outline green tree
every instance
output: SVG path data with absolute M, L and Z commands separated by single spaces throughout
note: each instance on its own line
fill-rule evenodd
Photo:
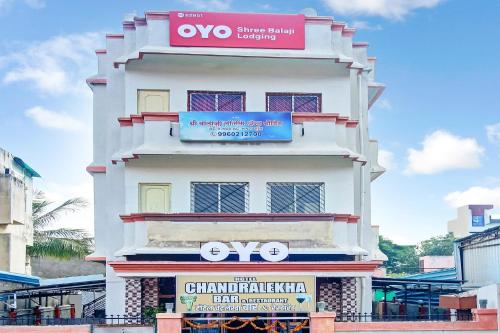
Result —
M 455 238 L 451 232 L 446 235 L 433 237 L 427 240 L 422 241 L 418 247 L 418 252 L 419 256 L 448 256 L 453 255 L 454 244 Z
M 400 245 L 396 244 L 390 240 L 380 236 L 379 243 L 380 250 L 388 256 L 388 260 L 385 264 L 387 271 L 388 275 L 406 275 L 418 273 L 419 269 L 419 262 L 417 253 L 416 246 L 412 245 Z
M 93 246 L 93 240 L 85 230 L 64 228 L 54 229 L 50 229 L 50 225 L 58 219 L 63 214 L 74 213 L 87 206 L 88 202 L 81 198 L 72 198 L 51 209 L 53 202 L 49 201 L 41 191 L 34 194 L 32 209 L 33 231 L 33 246 L 27 246 L 27 252 L 29 256 L 49 257 L 53 257 L 61 259 L 82 258 L 90 253 Z

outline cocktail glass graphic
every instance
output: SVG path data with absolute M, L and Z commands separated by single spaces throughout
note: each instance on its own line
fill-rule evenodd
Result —
M 182 304 L 186 305 L 188 313 L 189 312 L 191 312 L 194 304 L 195 303 L 197 299 L 197 295 L 192 295 L 184 294 L 180 296 L 180 300 Z
M 308 303 L 312 301 L 312 296 L 308 294 L 304 294 L 301 293 L 297 294 L 296 295 L 296 299 L 299 304 L 299 312 L 303 311 L 302 310 L 302 303 L 306 302 Z

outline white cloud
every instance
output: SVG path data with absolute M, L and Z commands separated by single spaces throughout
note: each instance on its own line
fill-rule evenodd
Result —
M 57 36 L 41 42 L 31 42 L 23 45 L 17 50 L 0 57 L 0 64 L 6 67 L 3 76 L 3 82 L 7 84 L 25 82 L 30 84 L 42 94 L 59 95 L 72 93 L 78 95 L 91 93 L 85 83 L 85 78 L 95 72 L 95 61 L 94 50 L 103 38 L 99 33 L 84 33 L 64 36 Z
M 383 29 L 381 25 L 379 24 L 373 25 L 366 21 L 364 21 L 356 20 L 351 23 L 351 26 L 356 29 L 361 30 L 381 30 Z
M 46 5 L 45 1 L 41 0 L 24 0 L 24 3 L 30 7 L 36 9 L 40 9 L 45 7 Z
M 22 3 L 23 3 L 33 9 L 39 9 L 44 8 L 46 4 L 44 0 L 23 0 Z M 18 3 L 21 1 L 15 0 L 0 0 L 0 13 L 4 13 L 7 12 L 17 1 Z
M 394 156 L 394 154 L 390 151 L 381 149 L 380 148 L 378 157 L 378 161 L 380 165 L 388 170 L 394 170 L 396 167 L 396 162 Z
M 492 142 L 500 142 L 500 123 L 495 123 L 497 124 L 494 124 L 486 126 L 486 130 L 488 139 Z
M 40 126 L 45 128 L 58 129 L 66 131 L 76 131 L 80 130 L 84 128 L 84 124 L 80 121 L 65 113 L 61 112 L 52 111 L 44 108 L 40 106 L 36 106 L 26 110 L 25 115 L 33 120 Z
M 443 2 L 445 0 L 348 0 L 323 0 L 323 2 L 333 10 L 343 15 L 356 15 L 379 16 L 392 19 L 400 20 L 413 11 L 422 8 L 432 8 Z
M 201 10 L 202 10 L 225 11 L 229 9 L 232 3 L 232 0 L 180 0 L 178 1 L 194 9 Z
M 422 149 L 418 150 L 412 148 L 408 149 L 408 165 L 405 171 L 406 174 L 433 174 L 448 170 L 457 169 L 471 169 L 481 167 L 480 157 L 484 154 L 484 148 L 481 147 L 474 138 L 462 138 L 443 130 L 438 130 L 425 137 L 422 143 Z
M 500 206 L 500 187 L 489 188 L 485 187 L 475 186 L 467 189 L 463 191 L 455 191 L 448 194 L 444 197 L 444 201 L 451 207 L 455 208 L 466 205 L 473 204 L 492 204 L 496 206 Z

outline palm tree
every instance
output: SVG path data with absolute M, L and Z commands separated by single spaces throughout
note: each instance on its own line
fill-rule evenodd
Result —
M 61 214 L 74 213 L 88 205 L 87 201 L 82 198 L 72 198 L 59 205 L 54 208 L 49 208 L 53 203 L 46 198 L 43 192 L 38 191 L 34 195 L 32 207 L 33 231 L 33 246 L 27 246 L 27 252 L 29 256 L 48 257 L 53 257 L 61 259 L 81 258 L 91 253 L 93 245 L 93 240 L 85 230 L 79 229 L 71 229 L 67 228 L 51 229 L 49 227 Z

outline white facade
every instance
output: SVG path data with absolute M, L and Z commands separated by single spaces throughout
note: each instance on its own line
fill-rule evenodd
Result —
M 25 274 L 30 274 L 31 270 L 29 262 L 26 255 L 26 245 L 32 245 L 33 241 L 32 208 L 33 184 L 32 177 L 38 177 L 38 174 L 28 166 L 20 159 L 0 148 L 0 254 L 0 271 L 4 271 Z
M 367 56 L 367 44 L 352 42 L 354 30 L 327 17 L 305 17 L 305 50 L 291 50 L 195 47 L 172 47 L 169 43 L 169 13 L 152 12 L 131 22 L 124 22 L 124 34 L 106 35 L 106 50 L 98 50 L 98 73 L 87 80 L 94 93 L 94 159 L 88 170 L 94 177 L 95 199 L 95 230 L 96 252 L 87 259 L 107 262 L 107 314 L 133 313 L 126 298 L 126 286 L 134 284 L 126 280 L 186 274 L 181 271 L 151 271 L 141 267 L 131 271 L 115 269 L 122 263 L 133 260 L 135 264 L 153 259 L 153 255 L 197 254 L 201 243 L 208 241 L 289 241 L 290 254 L 338 256 L 360 266 L 386 259 L 378 250 L 370 219 L 370 183 L 385 171 L 377 162 L 377 143 L 368 137 L 368 108 L 382 92 L 384 86 L 374 81 L 375 58 Z M 179 138 L 178 112 L 188 111 L 188 91 L 244 92 L 246 111 L 266 111 L 266 92 L 321 94 L 321 114 L 293 114 L 293 140 L 289 142 L 230 143 L 182 142 Z M 248 182 L 247 217 L 258 216 L 256 221 L 205 222 L 193 213 L 192 182 Z M 296 217 L 288 222 L 272 222 L 266 199 L 268 195 L 267 184 L 275 182 L 322 183 L 324 201 L 321 222 L 304 216 L 300 222 Z M 309 273 L 319 276 L 356 278 L 356 311 L 371 312 L 371 270 L 334 270 Z M 141 213 L 140 184 L 166 184 L 169 192 L 165 215 L 157 214 L 153 222 Z M 162 102 L 161 113 L 141 112 L 138 90 L 164 91 L 168 102 Z M 236 265 L 231 273 L 244 274 Z M 180 223 L 178 215 L 171 217 L 174 213 L 185 215 Z

